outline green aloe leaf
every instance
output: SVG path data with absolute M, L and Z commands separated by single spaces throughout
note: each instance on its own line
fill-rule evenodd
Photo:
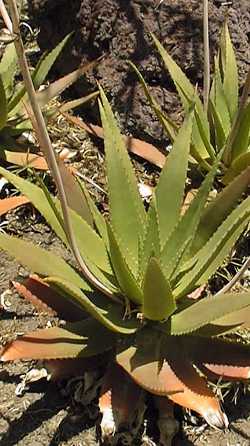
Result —
M 248 167 L 217 195 L 215 199 L 206 206 L 203 212 L 190 252 L 190 256 L 193 256 L 197 251 L 201 249 L 217 229 L 227 217 L 237 204 L 239 199 L 246 190 L 250 184 L 250 167 Z
M 17 57 L 14 43 L 10 43 L 12 44 L 7 45 L 4 51 L 0 64 L 0 74 L 2 78 L 3 84 L 6 92 L 6 96 L 8 96 L 9 97 L 12 93 L 14 86 L 15 73 L 17 69 Z
M 52 83 L 47 87 L 41 91 L 38 91 L 36 95 L 40 106 L 43 107 L 47 104 L 54 98 L 58 96 L 75 82 L 92 66 L 94 65 L 93 61 L 92 63 L 86 64 L 85 66 L 81 66 L 72 72 L 58 79 Z M 91 95 L 97 96 L 98 92 Z M 81 103 L 78 104 L 81 105 Z
M 143 88 L 146 97 L 149 103 L 163 127 L 172 142 L 175 140 L 176 134 L 178 128 L 174 122 L 168 117 L 164 114 L 163 113 L 160 107 L 155 99 L 150 93 L 149 89 L 143 77 L 140 72 L 135 65 L 131 62 L 130 63 L 130 64 L 136 73 Z
M 195 264 L 186 275 L 182 278 L 180 283 L 176 288 L 174 292 L 175 297 L 178 298 L 187 294 L 192 291 L 195 287 L 205 283 L 222 263 L 234 245 L 236 241 L 244 229 L 248 222 L 250 217 L 250 197 L 248 197 L 235 209 L 231 213 L 221 225 L 205 245 L 192 260 L 192 264 L 196 260 Z
M 88 204 L 95 227 L 98 233 L 105 243 L 107 247 L 109 246 L 108 242 L 108 238 L 106 222 L 105 219 L 101 213 L 98 209 L 91 197 L 84 183 L 84 182 L 77 178 L 78 184 L 82 191 Z
M 100 109 L 105 136 L 105 148 L 110 210 L 110 215 L 112 226 L 119 240 L 121 249 L 130 269 L 133 270 L 135 275 L 138 273 L 138 253 L 139 239 L 143 237 L 146 221 L 146 214 L 140 197 L 135 175 L 131 163 L 124 141 L 117 126 L 112 110 L 102 89 L 100 89 L 101 100 Z
M 226 93 L 223 87 L 218 58 L 215 58 L 215 69 L 214 80 L 212 88 L 214 88 L 214 99 L 212 99 L 212 93 L 210 96 L 220 120 L 225 136 L 227 136 L 230 130 L 231 126 L 230 114 L 229 111 L 227 102 Z
M 160 252 L 160 248 L 159 227 L 158 218 L 156 210 L 155 196 L 153 195 L 147 215 L 147 224 L 146 228 L 145 237 L 141 243 L 141 247 L 139 259 L 140 268 L 139 273 L 139 278 L 143 278 L 145 273 L 146 268 L 150 257 L 153 255 L 159 258 Z
M 222 34 L 220 50 L 220 54 L 222 66 L 223 74 L 223 87 L 231 119 L 233 119 L 238 108 L 238 90 L 239 86 L 238 77 L 237 63 L 234 51 L 229 32 L 228 28 L 227 23 L 225 23 Z
M 0 112 L 0 131 L 6 125 L 7 117 L 7 101 L 6 94 L 2 78 L 0 75 L 0 105 L 1 103 Z
M 111 263 L 117 280 L 122 291 L 130 300 L 136 303 L 142 303 L 142 291 L 133 273 L 129 267 L 121 251 L 120 246 L 118 239 L 110 225 L 108 225 L 109 246 L 110 252 Z
M 87 290 L 92 290 L 81 277 L 62 259 L 54 254 L 31 243 L 15 237 L 4 234 L 0 234 L 0 248 L 8 252 L 12 256 L 16 258 L 20 263 L 32 271 L 43 276 L 51 276 L 56 275 L 62 278 L 68 277 L 66 278 L 74 284 L 74 285 Z
M 233 181 L 233 179 L 250 166 L 250 151 L 248 151 L 237 158 L 235 159 L 227 170 L 226 173 L 223 178 L 223 182 L 224 184 L 228 184 Z
M 238 310 L 248 307 L 250 304 L 250 292 L 236 294 L 234 293 L 228 293 L 202 299 L 199 301 L 193 304 L 171 317 L 170 325 L 170 331 L 172 335 L 181 335 L 188 334 L 204 326 L 230 314 Z M 165 328 L 169 327 L 165 324 Z M 164 323 L 161 327 L 163 328 Z
M 43 55 L 39 61 L 32 75 L 32 79 L 34 84 L 35 89 L 38 89 L 45 79 L 48 73 L 71 36 L 72 33 L 70 33 L 48 54 Z M 22 84 L 16 91 L 12 97 L 8 104 L 8 111 L 12 113 L 16 113 L 22 105 L 21 100 L 25 96 L 26 92 L 25 88 Z
M 19 338 L 6 346 L 1 355 L 1 361 L 7 361 L 17 359 L 60 359 L 88 357 L 102 353 L 111 349 L 115 346 L 116 339 L 113 333 L 104 328 L 103 326 L 92 319 L 87 319 L 82 321 L 73 323 L 69 323 L 61 327 L 54 327 L 33 331 Z
M 173 147 L 163 168 L 155 192 L 156 209 L 159 225 L 159 232 L 161 249 L 165 244 L 167 239 L 178 222 L 183 199 L 187 174 L 188 161 L 190 148 L 193 119 L 193 113 L 189 114 L 180 130 L 174 142 Z
M 90 267 L 95 270 L 99 277 L 108 283 L 106 278 L 103 276 L 102 271 L 108 273 L 112 278 L 112 270 L 109 263 L 106 247 L 103 240 L 98 235 L 77 213 L 70 209 L 69 211 L 74 232 L 78 242 L 80 251 Z M 58 199 L 56 199 L 51 196 L 50 197 L 56 208 L 56 213 L 47 196 L 42 189 L 26 180 L 16 175 L 11 173 L 5 169 L 0 167 L 0 173 L 9 181 L 13 184 L 25 195 L 44 217 L 48 223 L 65 244 L 68 245 L 68 243 L 63 229 L 57 216 L 59 213 L 61 221 L 62 217 L 61 207 Z M 110 283 L 109 286 L 113 287 Z M 97 266 L 99 270 L 96 269 Z
M 3 177 L 17 188 L 21 193 L 25 195 L 44 217 L 48 223 L 53 229 L 63 242 L 66 243 L 66 237 L 64 231 L 52 209 L 49 203 L 47 198 L 42 189 L 28 181 L 10 172 L 2 167 L 0 167 L 0 173 Z
M 71 32 L 70 34 L 66 35 L 62 41 L 49 53 L 44 55 L 39 61 L 35 69 L 35 71 L 32 77 L 35 89 L 38 89 L 45 79 L 58 57 L 70 38 L 72 34 Z
M 52 284 L 69 295 L 89 313 L 93 317 L 111 331 L 127 335 L 134 333 L 139 326 L 139 321 L 134 318 L 126 319 L 124 317 L 125 308 L 121 305 L 100 294 L 86 290 L 85 292 L 73 283 L 66 279 L 55 277 L 49 277 L 45 280 L 50 284 Z
M 209 110 L 213 123 L 215 134 L 215 140 L 216 148 L 217 152 L 221 150 L 223 148 L 226 141 L 226 135 L 224 130 L 222 121 L 220 116 L 212 99 L 210 99 L 209 102 Z
M 218 159 L 204 180 L 198 191 L 187 210 L 180 220 L 175 229 L 170 236 L 166 243 L 162 252 L 161 259 L 166 277 L 171 277 L 180 262 L 190 247 L 191 242 L 195 236 L 203 210 L 207 201 L 208 195 L 218 168 L 219 160 Z
M 147 269 L 145 274 L 143 290 L 143 304 L 142 311 L 145 317 L 150 320 L 159 321 L 166 319 L 176 310 L 176 306 L 169 281 L 165 277 L 159 262 L 155 257 L 151 257 L 148 263 Z
M 157 39 L 153 34 L 152 37 L 159 53 L 161 56 L 166 67 L 169 72 L 177 90 L 182 102 L 185 111 L 188 111 L 191 103 L 195 103 L 195 106 L 205 135 L 208 142 L 210 138 L 209 131 L 209 126 L 207 118 L 205 113 L 203 107 L 202 103 L 195 89 L 191 83 L 178 65 L 174 61 Z M 192 139 L 195 149 L 201 158 L 206 158 L 209 156 L 206 149 L 196 122 L 195 121 L 193 129 Z
M 250 102 L 242 111 L 239 117 L 237 131 L 234 136 L 231 148 L 231 155 L 232 161 L 236 160 L 238 157 L 246 153 L 250 148 L 249 137 L 250 139 Z

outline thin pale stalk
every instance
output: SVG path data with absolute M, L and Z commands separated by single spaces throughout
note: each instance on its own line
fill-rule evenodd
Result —
M 7 29 L 12 35 L 13 29 L 11 20 L 7 11 L 4 3 L 3 0 L 0 0 L 0 12 Z
M 13 27 L 13 31 L 16 36 L 15 42 L 15 46 L 24 82 L 29 98 L 32 110 L 34 114 L 37 126 L 39 142 L 44 153 L 50 169 L 53 175 L 57 188 L 62 210 L 64 220 L 65 232 L 67 237 L 73 254 L 79 266 L 87 280 L 97 289 L 106 295 L 117 301 L 121 301 L 103 284 L 102 284 L 88 268 L 79 251 L 74 234 L 71 223 L 68 210 L 67 200 L 60 171 L 57 164 L 56 156 L 51 143 L 43 116 L 41 110 L 37 101 L 34 86 L 30 74 L 22 40 L 20 33 L 19 20 L 19 14 L 15 0 L 8 0 L 8 2 L 10 9 Z
M 208 108 L 209 97 L 210 87 L 210 60 L 209 39 L 209 31 L 208 10 L 208 0 L 203 0 L 203 32 L 204 54 L 204 84 L 203 93 L 204 109 L 207 114 Z
M 229 292 L 232 288 L 241 278 L 247 269 L 250 268 L 250 256 L 244 263 L 240 269 L 232 279 L 215 295 L 223 294 Z

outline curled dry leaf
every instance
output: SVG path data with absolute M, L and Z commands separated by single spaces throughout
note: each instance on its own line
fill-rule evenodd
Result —
M 157 148 L 154 145 L 130 136 L 123 136 L 126 146 L 129 151 L 151 163 L 158 167 L 162 168 L 165 163 L 166 158 L 164 154 Z M 83 129 L 90 134 L 99 138 L 104 139 L 104 133 L 102 127 L 88 123 L 86 123 L 78 117 L 72 116 L 67 113 L 63 113 L 66 119 L 78 127 Z

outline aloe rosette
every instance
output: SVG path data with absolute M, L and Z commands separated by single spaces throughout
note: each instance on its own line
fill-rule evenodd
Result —
M 133 392 L 149 392 L 155 396 L 156 406 L 165 408 L 165 402 L 170 401 L 200 413 L 210 425 L 222 428 L 227 425 L 227 419 L 218 399 L 206 382 L 205 375 L 221 376 L 226 379 L 248 379 L 250 370 L 250 347 L 230 339 L 230 332 L 250 323 L 250 292 L 224 293 L 198 300 L 188 297 L 194 290 L 207 282 L 227 256 L 250 220 L 250 197 L 242 198 L 250 182 L 250 168 L 245 169 L 208 204 L 208 196 L 220 162 L 221 152 L 217 157 L 186 212 L 182 211 L 190 150 L 194 125 L 194 111 L 190 110 L 175 140 L 147 211 L 141 199 L 132 165 L 109 104 L 102 89 L 100 89 L 100 110 L 105 136 L 105 152 L 110 214 L 108 220 L 99 212 L 83 184 L 74 177 L 60 161 L 59 165 L 69 206 L 70 218 L 79 250 L 90 271 L 110 291 L 106 295 L 92 286 L 79 270 L 54 254 L 19 238 L 0 233 L 0 247 L 35 273 L 22 283 L 14 283 L 17 290 L 40 310 L 56 314 L 67 323 L 25 334 L 4 347 L 1 356 L 2 361 L 21 359 L 44 359 L 55 378 L 72 373 L 77 362 L 83 370 L 108 362 L 108 366 L 100 400 L 102 407 L 107 403 L 117 413 L 116 420 L 124 421 L 129 413 L 142 410 L 134 401 Z M 47 191 L 0 167 L 0 173 L 34 204 L 63 243 L 68 247 L 59 201 Z M 123 376 L 118 389 L 114 376 Z M 115 428 L 112 423 L 109 432 L 114 433 Z

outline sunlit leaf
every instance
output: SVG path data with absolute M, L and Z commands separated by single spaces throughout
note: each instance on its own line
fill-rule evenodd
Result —
M 156 209 L 159 225 L 160 246 L 163 247 L 168 237 L 172 232 L 178 221 L 183 200 L 185 184 L 187 173 L 188 160 L 190 147 L 192 127 L 193 114 L 191 113 L 182 126 L 175 140 L 167 161 L 161 173 L 158 184 L 155 191 Z
M 7 119 L 7 100 L 4 86 L 1 75 L 0 78 L 0 105 L 1 103 L 0 112 L 0 131 L 5 126 Z
M 129 267 L 121 251 L 119 242 L 116 235 L 110 225 L 108 225 L 109 247 L 110 251 L 110 255 L 112 266 L 121 289 L 124 294 L 132 301 L 136 303 L 142 303 L 142 291 L 133 273 Z
M 86 319 L 86 320 L 65 325 L 61 327 L 54 327 L 46 329 L 42 329 L 31 332 L 21 337 L 9 344 L 5 347 L 1 356 L 1 361 L 7 361 L 19 359 L 51 359 L 85 357 L 95 355 L 110 350 L 115 343 L 115 338 L 114 334 L 107 330 L 97 322 L 92 319 Z
M 147 269 L 145 275 L 143 287 L 143 304 L 142 311 L 145 317 L 151 320 L 160 321 L 168 318 L 175 311 L 176 307 L 175 301 L 171 289 L 170 284 L 164 275 L 161 267 L 159 262 L 155 257 L 151 257 L 148 263 Z
M 173 335 L 180 335 L 187 334 L 196 330 L 203 326 L 204 326 L 236 311 L 248 307 L 250 304 L 250 292 L 235 294 L 231 293 L 221 294 L 217 296 L 208 297 L 196 302 L 184 309 L 178 312 L 172 316 L 169 329 Z
M 201 285 L 206 282 L 221 264 L 232 248 L 247 224 L 250 216 L 250 197 L 248 197 L 235 209 L 231 213 L 219 227 L 215 233 L 211 236 L 209 240 L 191 260 L 192 265 L 196 261 L 195 265 L 190 270 L 182 279 L 180 283 L 175 290 L 173 294 L 177 297 L 180 297 L 192 291 L 196 286 Z
M 22 282 L 11 282 L 19 294 L 23 296 L 27 300 L 40 312 L 45 312 L 54 315 L 58 315 L 59 318 L 70 322 L 82 320 L 86 317 L 86 313 L 83 309 L 81 305 L 76 305 L 76 302 L 70 296 L 65 293 L 60 293 L 51 287 L 42 279 L 35 275 L 30 275 L 30 277 Z
M 203 247 L 219 226 L 227 217 L 237 204 L 239 199 L 246 190 L 250 184 L 250 166 L 239 175 L 225 187 L 222 190 L 205 208 L 200 221 L 191 250 L 191 256 Z
M 111 331 L 128 335 L 135 332 L 139 325 L 138 321 L 134 318 L 126 319 L 124 317 L 125 308 L 121 305 L 102 295 L 89 290 L 85 287 L 79 287 L 74 284 L 74 282 L 64 278 L 60 278 L 55 276 L 56 277 L 49 277 L 45 280 L 50 284 L 52 284 L 64 291 L 75 300 L 75 302 L 79 304 L 90 314 L 97 320 L 107 327 Z
M 122 138 L 109 104 L 102 90 L 100 90 L 101 97 L 103 105 L 100 105 L 101 116 L 105 134 L 105 151 L 106 167 L 108 182 L 110 213 L 111 223 L 116 234 L 119 239 L 122 252 L 125 256 L 129 267 L 137 274 L 138 268 L 138 244 L 139 238 L 142 238 L 145 228 L 146 216 L 142 201 L 140 197 L 134 172 Z
M 223 86 L 231 118 L 233 119 L 237 110 L 238 106 L 238 76 L 237 63 L 229 32 L 227 24 L 225 22 L 221 39 L 221 53 L 220 53 L 223 70 Z

